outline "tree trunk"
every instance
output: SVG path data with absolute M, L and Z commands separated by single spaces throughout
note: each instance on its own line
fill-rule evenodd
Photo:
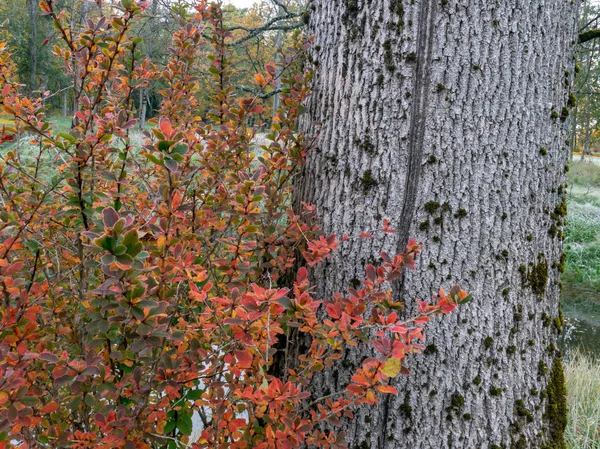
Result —
M 148 28 L 149 32 L 145 39 L 146 49 L 146 57 L 148 60 L 152 60 L 153 54 L 153 39 L 155 39 L 158 31 L 157 24 L 158 0 L 153 0 L 151 7 L 151 14 L 148 20 Z M 140 90 L 140 95 L 139 99 L 140 103 L 139 128 L 144 130 L 147 116 L 147 110 L 149 102 L 149 87 L 142 87 Z
M 37 72 L 38 58 L 37 51 L 38 9 L 38 2 L 34 0 L 27 0 L 27 4 L 30 28 L 29 29 L 28 43 L 29 47 L 29 60 L 30 64 L 29 83 L 29 91 L 32 92 L 37 89 Z
M 586 116 L 585 133 L 583 149 L 582 150 L 581 161 L 584 161 L 586 155 L 591 154 L 590 147 L 590 133 L 591 111 L 591 104 L 593 100 L 592 75 L 592 62 L 594 58 L 594 54 L 596 50 L 597 45 L 597 41 L 594 41 L 592 48 L 588 53 L 587 65 L 586 82 L 587 97 L 586 106 Z
M 62 93 L 62 118 L 66 118 L 68 114 L 68 89 L 64 89 Z
M 276 62 L 277 66 L 276 73 L 276 85 L 275 87 L 276 93 L 273 98 L 273 117 L 275 117 L 280 107 L 280 101 L 281 79 L 282 71 L 279 65 L 281 62 L 281 52 L 283 45 L 283 30 L 279 29 L 277 33 L 276 48 L 275 46 L 276 54 Z M 281 15 L 283 15 L 284 11 L 283 7 L 280 5 L 277 12 Z
M 380 251 L 401 252 L 411 236 L 426 244 L 415 271 L 408 273 L 395 293 L 406 301 L 407 311 L 415 310 L 415 298 L 426 298 L 456 282 L 474 295 L 474 301 L 427 328 L 427 351 L 407 361 L 412 375 L 395 383 L 401 394 L 384 400 L 374 409 L 362 409 L 344 425 L 351 448 L 562 448 L 566 408 L 561 359 L 556 344 L 561 322 L 558 302 L 564 208 L 568 100 L 577 27 L 577 2 L 560 0 L 495 2 L 469 0 L 415 1 L 389 0 L 314 0 L 309 28 L 316 39 L 312 56 L 319 66 L 303 130 L 318 135 L 316 148 L 309 154 L 295 200 L 316 204 L 326 232 L 350 236 L 341 255 L 316 271 L 317 292 L 325 297 L 363 279 L 364 265 L 378 259 Z M 315 395 L 338 391 L 347 383 L 352 369 L 369 353 L 350 351 L 339 366 L 315 380 Z M 370 240 L 357 239 L 360 232 L 380 228 L 387 217 L 398 232 Z
M 570 124 L 571 128 L 570 134 L 571 142 L 569 154 L 569 158 L 572 162 L 574 159 L 574 152 L 577 146 L 577 131 L 578 105 L 576 104 L 572 111 Z
M 139 100 L 140 108 L 139 123 L 139 127 L 140 129 L 144 129 L 146 120 L 147 112 L 147 102 L 146 98 L 147 96 L 146 87 L 142 87 L 139 91 Z

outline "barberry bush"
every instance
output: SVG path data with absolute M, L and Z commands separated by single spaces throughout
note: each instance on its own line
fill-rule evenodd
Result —
M 219 6 L 200 1 L 173 37 L 170 61 L 162 68 L 141 57 L 141 40 L 130 33 L 146 6 L 143 1 L 129 0 L 103 5 L 108 13 L 89 18 L 79 30 L 53 0 L 42 0 L 41 11 L 53 21 L 63 43 L 54 48 L 74 83 L 75 111 L 69 132 L 55 132 L 46 115 L 43 92 L 38 98 L 25 98 L 14 74 L 5 35 L 0 44 L 0 108 L 13 121 L 0 132 L 0 448 L 244 448 L 345 447 L 344 435 L 332 429 L 358 405 L 373 405 L 381 395 L 398 393 L 389 380 L 406 372 L 404 357 L 423 350 L 423 326 L 435 315 L 448 313 L 470 297 L 457 286 L 419 305 L 417 316 L 402 319 L 390 285 L 411 267 L 422 246 L 411 240 L 403 255 L 382 255 L 381 266 L 367 266 L 363 284 L 328 298 L 315 298 L 308 270 L 330 257 L 348 237 L 326 236 L 318 229 L 315 208 L 305 204 L 300 211 L 292 207 L 293 182 L 313 141 L 295 129 L 314 76 L 303 56 L 311 41 L 298 35 L 278 66 L 270 64 L 255 79 L 256 94 L 240 97 L 230 84 L 228 36 Z M 346 390 L 322 398 L 310 396 L 311 376 L 332 366 L 350 346 L 371 345 L 374 354 L 357 367 Z M 138 144 L 134 93 L 157 80 L 163 85 L 160 115 Z M 261 94 L 272 90 L 282 76 L 282 104 L 263 145 L 256 145 L 253 124 L 262 110 Z M 204 117 L 197 116 L 200 75 L 212 77 L 211 112 Z M 297 359 L 288 360 L 285 339 L 292 331 L 306 336 L 310 343 Z M 198 73 L 198 57 L 209 53 L 210 73 Z M 374 234 L 394 231 L 386 221 Z M 24 145 L 36 152 L 21 153 Z

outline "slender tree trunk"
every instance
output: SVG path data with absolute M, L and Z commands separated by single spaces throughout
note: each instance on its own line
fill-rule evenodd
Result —
M 27 4 L 29 19 L 29 23 L 30 27 L 28 40 L 29 48 L 29 59 L 30 65 L 29 88 L 30 92 L 37 90 L 37 73 L 38 57 L 37 50 L 38 12 L 38 2 L 34 0 L 27 0 Z
M 153 0 L 151 8 L 151 16 L 148 21 L 148 35 L 145 40 L 146 46 L 146 56 L 148 60 L 152 60 L 153 52 L 153 45 L 152 40 L 154 39 L 157 32 L 157 24 L 158 0 Z M 146 123 L 147 111 L 149 100 L 149 87 L 144 87 L 140 89 L 140 98 L 139 96 L 140 108 L 139 124 L 140 130 L 144 128 Z
M 144 129 L 146 120 L 147 112 L 147 88 L 141 88 L 139 92 L 139 104 L 141 105 L 140 112 L 139 121 L 139 125 L 140 129 Z
M 90 10 L 90 2 L 82 2 L 80 6 L 81 10 L 77 11 L 77 2 L 74 2 L 73 7 L 73 12 L 71 18 L 71 28 L 73 29 L 80 28 L 87 20 Z M 73 124 L 76 125 L 78 120 L 75 114 L 79 111 L 79 100 L 83 87 L 78 75 L 75 73 L 73 76 Z M 76 15 L 79 12 L 79 17 Z
M 395 292 L 411 312 L 415 307 L 415 298 L 425 298 L 457 281 L 474 295 L 474 301 L 428 327 L 427 351 L 408 360 L 411 376 L 396 381 L 400 395 L 383 400 L 376 409 L 362 409 L 344 425 L 351 448 L 404 449 L 477 448 L 564 448 L 565 396 L 561 359 L 556 343 L 561 321 L 558 302 L 562 253 L 565 165 L 568 161 L 566 107 L 572 79 L 578 3 L 561 0 L 495 2 L 476 0 L 413 1 L 389 0 L 313 0 L 309 32 L 316 37 L 312 56 L 319 68 L 303 131 L 319 134 L 316 147 L 308 156 L 296 200 L 316 204 L 326 231 L 351 237 L 338 257 L 315 272 L 318 293 L 325 297 L 363 279 L 364 265 L 378 260 L 380 252 L 402 251 L 411 236 L 426 244 L 415 271 L 407 273 Z M 347 383 L 352 369 L 369 353 L 350 351 L 341 363 L 315 380 L 316 396 L 338 391 Z M 383 219 L 389 219 L 398 232 L 371 240 L 358 240 L 359 232 L 381 228 Z
M 574 152 L 577 146 L 577 129 L 578 109 L 578 105 L 576 105 L 573 110 L 571 117 L 571 145 L 569 153 L 571 162 L 574 158 Z
M 62 118 L 66 118 L 68 114 L 68 90 L 65 89 L 62 93 Z
M 583 149 L 582 150 L 581 161 L 584 161 L 586 155 L 591 154 L 590 147 L 590 133 L 591 111 L 591 103 L 593 98 L 592 91 L 592 76 L 591 72 L 592 64 L 597 43 L 594 41 L 592 48 L 588 53 L 587 65 L 586 84 L 587 95 L 586 108 L 586 116 L 585 133 Z
M 280 106 L 280 96 L 279 91 L 281 88 L 281 68 L 279 67 L 281 51 L 283 46 L 283 30 L 278 30 L 277 34 L 276 49 L 276 63 L 278 64 L 276 73 L 277 77 L 275 87 L 277 92 L 273 98 L 273 117 L 275 116 Z M 284 12 L 283 8 L 280 5 L 279 10 L 279 14 L 283 14 Z

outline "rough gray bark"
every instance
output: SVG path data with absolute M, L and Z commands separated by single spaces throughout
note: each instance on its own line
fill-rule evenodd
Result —
M 319 294 L 325 296 L 363 279 L 364 265 L 379 258 L 379 252 L 402 250 L 410 236 L 426 244 L 415 271 L 407 274 L 397 293 L 411 310 L 414 298 L 425 298 L 456 282 L 474 295 L 474 301 L 428 327 L 427 353 L 409 359 L 410 378 L 397 380 L 400 396 L 383 401 L 377 408 L 360 410 L 352 421 L 345 424 L 351 448 L 564 448 L 564 391 L 561 360 L 555 344 L 561 323 L 558 306 L 564 208 L 568 97 L 572 81 L 574 47 L 577 40 L 577 3 L 565 0 L 515 0 L 508 2 L 484 0 L 369 0 L 313 0 L 309 27 L 316 40 L 313 57 L 319 68 L 304 130 L 319 135 L 316 147 L 309 155 L 296 198 L 317 205 L 326 232 L 351 235 L 341 255 L 315 273 Z M 347 382 L 352 370 L 367 353 L 350 352 L 338 369 L 317 379 L 316 395 L 337 391 Z M 371 240 L 358 240 L 359 232 L 379 228 L 386 217 L 399 232 Z

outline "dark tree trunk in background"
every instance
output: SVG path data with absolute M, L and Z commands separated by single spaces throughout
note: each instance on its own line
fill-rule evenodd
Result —
M 593 100 L 592 90 L 593 92 L 592 81 L 591 69 L 592 63 L 597 46 L 597 40 L 595 40 L 590 51 L 588 52 L 587 67 L 586 84 L 585 88 L 588 93 L 585 112 L 586 114 L 585 133 L 583 149 L 582 150 L 581 161 L 585 161 L 585 156 L 591 154 L 590 145 L 590 136 L 591 132 L 590 127 L 592 117 L 591 110 L 591 104 Z
M 64 90 L 62 93 L 62 118 L 66 118 L 68 114 L 68 90 Z
M 280 107 L 280 95 L 279 91 L 281 88 L 281 69 L 278 65 L 277 72 L 276 84 L 275 88 L 277 92 L 273 98 L 273 118 L 277 113 L 277 112 Z M 279 65 L 281 62 L 280 53 L 282 49 L 283 45 L 283 30 L 278 30 L 275 51 L 276 49 L 276 63 Z M 283 16 L 284 11 L 282 6 L 279 6 L 278 13 Z
M 574 150 L 576 149 L 577 143 L 577 122 L 578 106 L 576 105 L 573 111 L 571 119 L 571 141 L 570 156 L 570 160 L 573 160 L 574 154 Z
M 157 30 L 157 22 L 158 0 L 153 0 L 151 7 L 151 16 L 148 20 L 148 35 L 145 40 L 146 46 L 146 55 L 147 59 L 152 60 L 153 52 L 153 39 L 155 38 Z M 140 108 L 139 125 L 140 129 L 144 129 L 147 116 L 147 110 L 149 102 L 149 87 L 140 88 L 139 98 Z
M 29 47 L 30 76 L 29 81 L 29 91 L 32 92 L 37 90 L 37 72 L 38 58 L 37 49 L 38 41 L 37 43 L 38 19 L 38 2 L 35 0 L 27 0 L 27 4 L 30 28 L 29 29 L 29 37 L 28 41 Z
M 473 302 L 428 327 L 427 353 L 409 359 L 410 378 L 397 380 L 400 396 L 382 401 L 377 409 L 363 409 L 345 426 L 351 448 L 406 449 L 564 448 L 565 396 L 560 355 L 556 347 L 560 319 L 558 306 L 564 208 L 568 97 L 572 82 L 577 26 L 577 0 L 517 0 L 501 2 L 485 0 L 370 0 L 313 0 L 309 27 L 316 40 L 312 56 L 319 66 L 304 132 L 319 133 L 316 150 L 310 152 L 296 198 L 317 205 L 326 232 L 355 237 L 345 244 L 344 254 L 315 273 L 319 294 L 325 296 L 363 279 L 364 265 L 378 258 L 380 251 L 401 251 L 411 236 L 426 244 L 415 271 L 408 273 L 396 294 L 407 301 L 408 311 L 416 307 L 412 299 L 427 297 L 457 281 L 474 296 Z M 334 392 L 347 383 L 351 370 L 368 354 L 349 352 L 344 362 L 317 380 L 316 394 Z M 379 228 L 386 217 L 399 232 L 373 240 L 358 240 L 359 232 Z

